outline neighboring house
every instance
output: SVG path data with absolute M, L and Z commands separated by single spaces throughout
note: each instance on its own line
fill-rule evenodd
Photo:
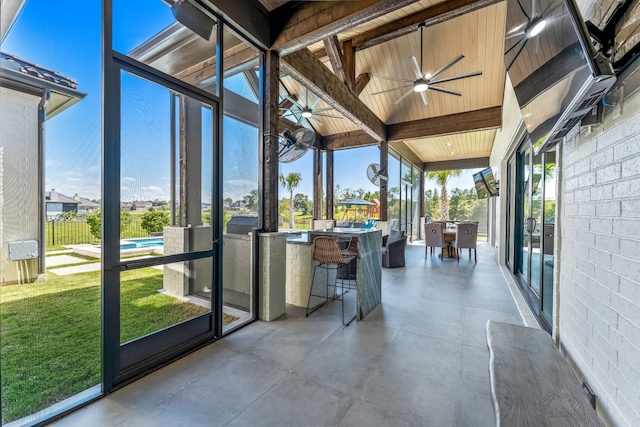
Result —
M 76 193 L 73 198 L 73 199 L 78 202 L 77 211 L 78 214 L 89 214 L 93 213 L 100 208 L 100 204 L 88 199 L 78 196 Z
M 52 190 L 52 191 L 45 192 L 46 216 L 49 217 L 54 217 L 63 213 L 64 212 L 69 212 L 78 213 L 78 209 L 79 201 Z
M 0 52 L 0 114 L 3 124 L 0 138 L 0 284 L 31 282 L 44 272 L 45 207 L 44 199 L 44 167 L 45 121 L 62 112 L 84 98 L 85 94 L 76 90 L 78 84 L 70 78 L 12 55 Z M 29 259 L 9 260 L 9 245 L 23 241 L 38 241 L 38 257 Z

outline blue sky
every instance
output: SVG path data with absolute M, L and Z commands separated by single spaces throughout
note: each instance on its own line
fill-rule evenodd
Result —
M 78 90 L 87 94 L 82 101 L 47 122 L 46 147 L 46 189 L 53 188 L 69 196 L 76 194 L 93 199 L 100 198 L 101 126 L 101 1 L 74 2 L 71 8 L 49 0 L 28 0 L 18 19 L 0 47 L 2 51 L 57 71 L 78 81 Z M 122 200 L 169 199 L 169 95 L 167 90 L 132 76 L 123 76 L 122 99 L 123 125 Z M 227 118 L 224 123 L 225 145 L 224 195 L 236 200 L 257 187 L 257 130 Z M 174 22 L 169 8 L 158 0 L 114 0 L 114 48 L 126 53 Z M 365 175 L 367 164 L 380 162 L 378 147 L 361 148 L 335 152 L 334 182 L 342 188 L 376 191 Z M 300 172 L 303 179 L 298 191 L 312 196 L 312 151 L 294 163 L 280 164 L 282 173 Z M 243 79 L 235 78 L 224 83 L 228 88 L 251 98 Z M 452 180 L 451 187 L 472 188 L 473 182 L 470 176 Z M 203 193 L 209 193 L 210 169 L 203 160 Z M 210 114 L 203 110 L 203 133 L 210 127 Z M 204 144 L 203 159 L 210 158 L 210 145 Z M 211 199 L 203 195 L 205 202 Z

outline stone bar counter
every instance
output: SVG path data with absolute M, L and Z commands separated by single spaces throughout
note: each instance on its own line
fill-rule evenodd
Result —
M 381 302 L 381 261 L 382 231 L 378 229 L 367 230 L 351 228 L 331 228 L 327 229 L 306 231 L 288 238 L 286 242 L 286 303 L 302 307 L 307 307 L 313 271 L 318 262 L 312 260 L 313 240 L 319 236 L 328 236 L 340 241 L 347 241 L 353 236 L 358 237 L 358 255 L 356 272 L 357 298 L 356 304 L 357 310 L 356 316 L 358 320 L 362 319 Z M 325 269 L 317 269 L 314 281 L 321 286 L 326 282 Z M 336 274 L 334 270 L 330 270 L 329 283 L 334 283 Z

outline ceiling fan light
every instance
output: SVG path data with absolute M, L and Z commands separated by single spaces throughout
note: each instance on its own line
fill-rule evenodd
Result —
M 430 80 L 432 76 L 432 74 L 430 73 L 426 73 L 424 76 L 425 80 Z
M 428 84 L 425 82 L 419 82 L 414 85 L 413 90 L 418 93 L 426 91 L 428 88 Z
M 309 118 L 313 116 L 312 112 L 308 110 L 303 110 L 301 114 L 303 118 Z
M 547 23 L 546 19 L 543 19 L 534 25 L 531 30 L 529 34 L 529 38 L 534 37 L 543 31 Z

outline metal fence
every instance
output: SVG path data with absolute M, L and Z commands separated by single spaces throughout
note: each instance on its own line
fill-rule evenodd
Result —
M 100 244 L 100 240 L 91 234 L 89 225 L 85 220 L 80 219 L 76 220 L 48 220 L 46 223 L 46 245 Z M 141 221 L 133 221 L 121 230 L 121 238 L 149 237 L 149 233 L 141 227 Z

